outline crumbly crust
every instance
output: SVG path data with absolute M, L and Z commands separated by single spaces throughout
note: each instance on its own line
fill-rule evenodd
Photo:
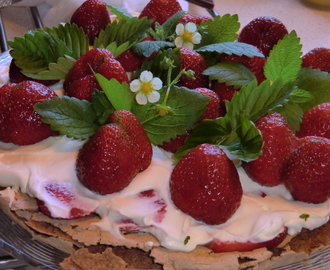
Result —
M 0 191 L 0 205 L 15 221 L 19 223 L 32 233 L 35 239 L 41 240 L 72 255 L 62 262 L 62 267 L 68 270 L 101 269 L 123 269 L 174 270 L 178 269 L 182 270 L 247 269 L 272 269 L 292 263 L 307 260 L 309 256 L 325 248 L 330 246 L 330 223 L 312 231 L 304 230 L 295 237 L 289 237 L 277 248 L 271 251 L 264 248 L 248 252 L 213 253 L 210 249 L 200 246 L 190 253 L 171 251 L 161 247 L 156 238 L 150 234 L 139 232 L 130 232 L 122 233 L 123 238 L 119 239 L 108 232 L 102 230 L 97 226 L 92 224 L 100 220 L 98 216 L 93 214 L 87 217 L 72 220 L 52 219 L 39 212 L 35 200 L 27 195 L 17 192 L 14 201 L 10 202 L 10 197 L 7 192 Z

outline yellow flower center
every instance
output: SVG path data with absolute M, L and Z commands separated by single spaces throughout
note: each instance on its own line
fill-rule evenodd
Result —
M 181 37 L 182 37 L 183 42 L 188 43 L 186 42 L 191 42 L 193 33 L 192 33 L 188 31 L 184 31 L 184 32 Z
M 140 91 L 143 92 L 141 93 L 147 96 L 150 95 L 153 90 L 152 85 L 150 82 L 143 82 L 140 87 Z

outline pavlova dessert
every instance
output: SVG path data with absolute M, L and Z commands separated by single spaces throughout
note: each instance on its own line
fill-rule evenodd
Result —
M 71 254 L 61 265 L 65 269 L 271 269 L 306 259 L 312 254 L 329 246 L 330 182 L 330 129 L 329 122 L 330 100 L 329 48 L 317 48 L 302 56 L 300 39 L 293 30 L 290 34 L 281 22 L 272 17 L 259 17 L 241 29 L 237 15 L 224 15 L 211 18 L 186 14 L 176 0 L 151 0 L 137 17 L 99 0 L 86 0 L 73 14 L 70 22 L 55 27 L 32 31 L 9 42 L 12 59 L 9 69 L 9 81 L 0 88 L 0 192 L 2 209 L 38 238 Z M 117 17 L 110 21 L 109 11 Z

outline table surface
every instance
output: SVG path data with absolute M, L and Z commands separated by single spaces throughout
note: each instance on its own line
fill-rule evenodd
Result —
M 289 31 L 295 30 L 300 38 L 303 45 L 303 51 L 304 53 L 316 47 L 330 47 L 330 8 L 320 7 L 309 5 L 301 0 L 237 0 L 233 1 L 223 0 L 215 0 L 215 10 L 221 15 L 228 14 L 238 14 L 240 23 L 242 27 L 255 18 L 261 16 L 272 16 L 280 20 L 285 24 Z M 8 40 L 12 40 L 16 36 L 21 36 L 28 30 L 34 28 L 33 21 L 28 7 L 18 7 L 10 6 L 1 9 L 3 20 L 6 30 Z M 209 15 L 205 10 L 195 5 L 190 4 L 189 9 L 189 13 L 196 14 Z M 38 5 L 42 18 L 50 7 L 49 5 L 44 3 Z

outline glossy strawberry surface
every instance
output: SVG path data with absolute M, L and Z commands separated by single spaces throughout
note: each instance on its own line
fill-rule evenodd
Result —
M 237 171 L 231 160 L 229 160 L 223 150 L 214 145 L 203 144 L 198 146 L 181 159 L 172 172 L 170 183 L 170 190 L 173 203 L 183 212 L 191 216 L 195 219 L 211 225 L 220 224 L 225 222 L 235 213 L 241 202 L 242 194 L 242 189 Z
M 90 44 L 93 44 L 95 37 L 97 37 L 101 30 L 103 30 L 107 25 L 111 23 L 109 14 L 106 6 L 103 1 L 99 0 L 86 0 L 73 14 L 71 18 L 71 23 L 74 23 L 83 28 L 84 32 L 89 36 Z
M 44 100 L 49 100 L 56 96 L 57 96 L 54 91 L 42 84 L 31 81 L 24 81 L 18 84 L 13 83 L 4 85 L 0 89 L 0 102 L 1 106 L 0 111 L 0 140 L 4 142 L 11 142 L 18 145 L 27 145 L 36 143 L 51 136 L 57 135 L 58 133 L 50 129 L 49 125 L 42 122 L 39 114 L 34 110 L 33 106 L 37 103 L 41 102 Z
M 302 60 L 303 60 L 302 67 L 311 67 L 314 69 L 319 69 L 326 72 L 330 73 L 330 48 L 320 47 L 316 48 L 315 48 L 303 55 Z
M 266 115 L 257 120 L 255 124 L 261 133 L 264 143 L 262 150 L 262 154 L 255 160 L 243 163 L 243 167 L 250 178 L 261 185 L 266 186 L 275 186 L 282 183 L 282 170 L 284 162 L 288 159 L 291 152 L 291 146 L 294 138 L 294 134 L 292 130 L 288 125 L 283 116 L 277 113 L 271 113 L 273 114 Z
M 325 202 L 330 196 L 330 139 L 314 136 L 309 136 L 302 138 L 285 163 L 283 169 L 283 180 L 285 185 L 295 200 L 316 204 Z

